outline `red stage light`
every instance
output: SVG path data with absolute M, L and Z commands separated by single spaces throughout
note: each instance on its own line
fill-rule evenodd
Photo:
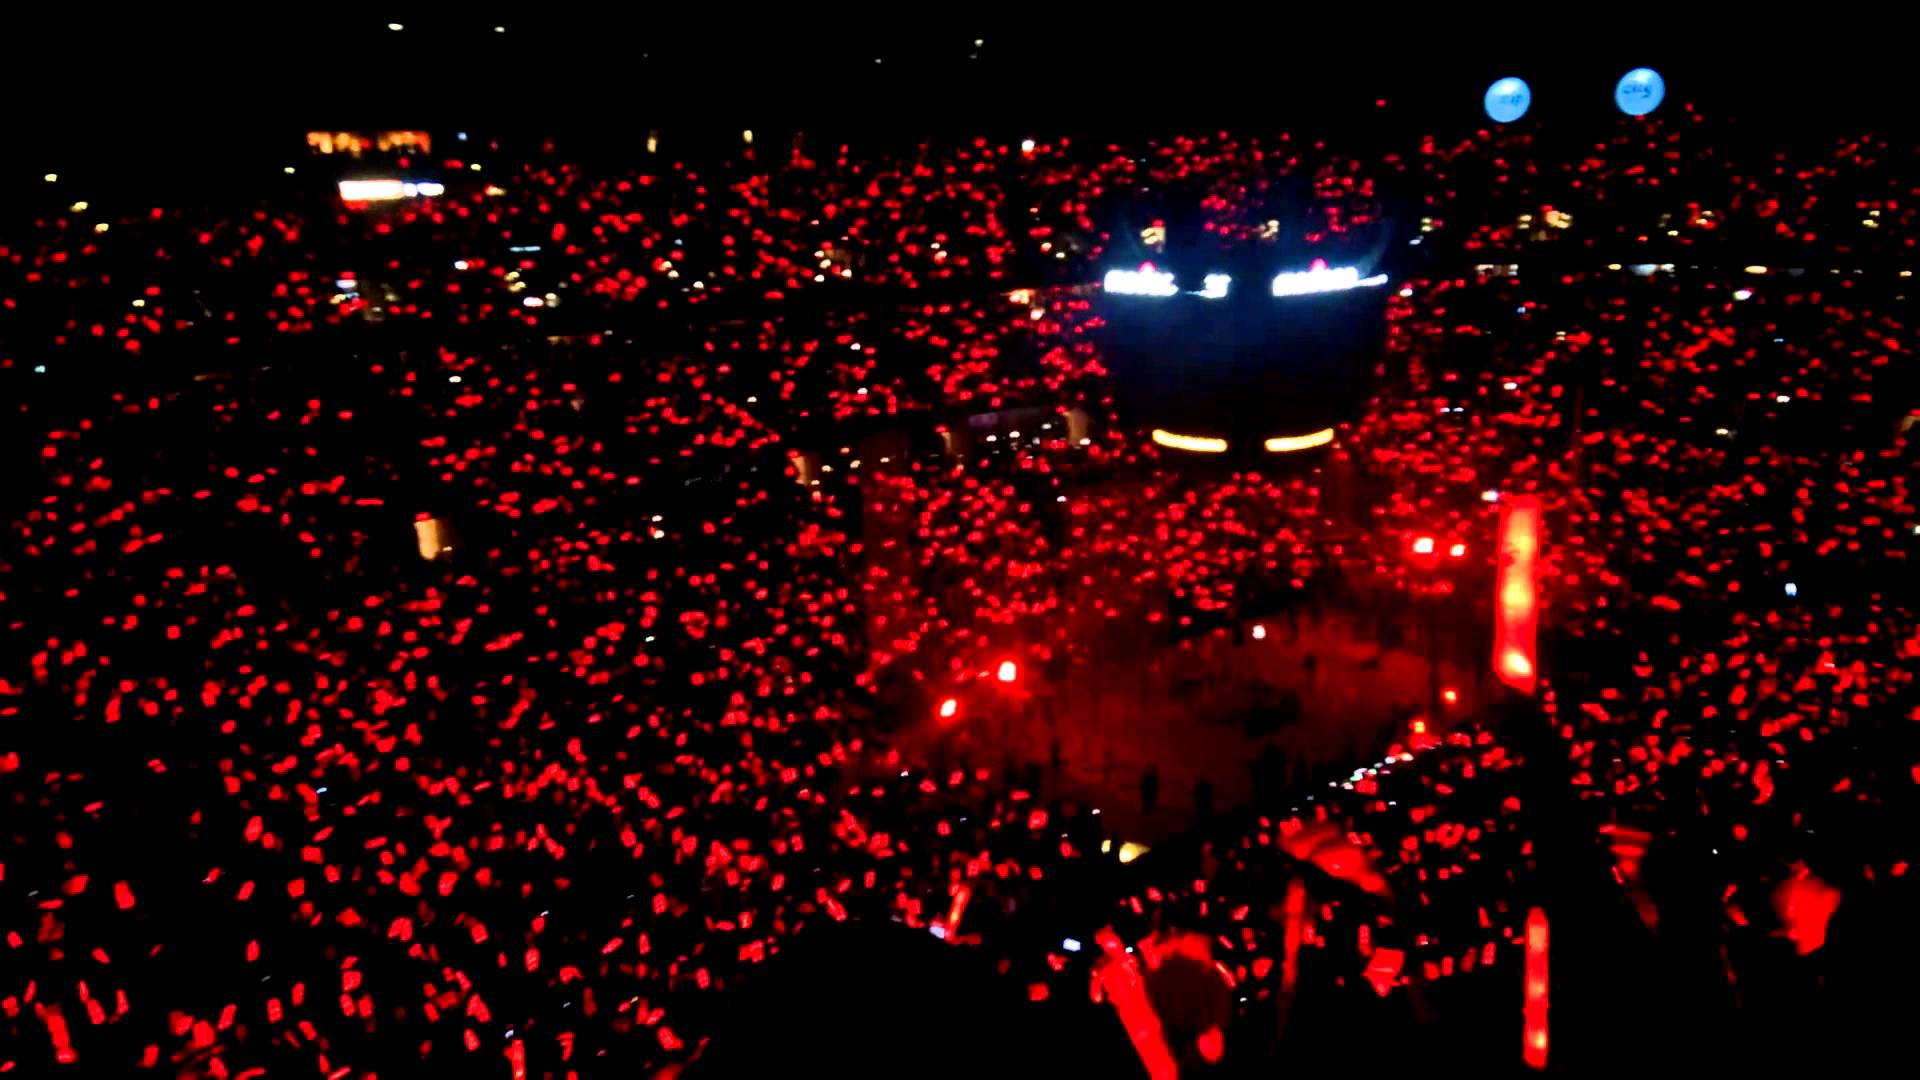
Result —
M 1016 663 L 1010 660 L 1003 660 L 999 665 L 997 671 L 997 677 L 1000 682 L 1011 683 L 1018 678 L 1018 669 Z

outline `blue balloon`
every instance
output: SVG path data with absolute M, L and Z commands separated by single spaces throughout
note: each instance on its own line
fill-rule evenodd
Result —
M 1643 67 L 1632 70 L 1621 78 L 1616 87 L 1615 96 L 1616 105 L 1625 113 L 1632 116 L 1643 116 L 1657 108 L 1664 99 L 1665 91 L 1663 78 L 1652 69 Z
M 1487 90 L 1484 99 L 1484 108 L 1489 117 L 1497 123 L 1510 123 L 1517 120 L 1527 112 L 1531 102 L 1530 86 L 1523 80 L 1516 77 L 1505 77 L 1494 82 Z

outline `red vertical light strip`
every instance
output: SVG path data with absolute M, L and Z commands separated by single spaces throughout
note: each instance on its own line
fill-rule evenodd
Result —
M 957 940 L 958 928 L 971 897 L 972 888 L 970 883 L 962 882 L 955 887 L 946 925 L 947 940 L 952 941 Z
M 77 1055 L 73 1049 L 67 1024 L 58 1005 L 49 1005 L 36 1002 L 35 1008 L 47 1029 L 54 1048 L 56 1061 L 61 1064 L 70 1064 L 77 1061 Z
M 1530 910 L 1526 923 L 1523 1022 L 1523 1059 L 1526 1065 L 1535 1070 L 1544 1070 L 1547 1063 L 1548 1041 L 1548 989 L 1549 969 L 1548 950 L 1549 936 L 1548 921 L 1542 909 L 1536 906 Z
M 1537 676 L 1536 641 L 1538 606 L 1538 561 L 1540 538 L 1541 506 L 1537 496 L 1521 496 L 1503 501 L 1500 520 L 1495 606 L 1494 670 L 1501 683 L 1530 694 L 1534 690 Z
M 1283 993 L 1292 993 L 1297 983 L 1299 950 L 1303 939 L 1306 896 L 1304 886 L 1299 878 L 1294 878 L 1288 886 L 1284 902 L 1284 929 L 1281 988 Z

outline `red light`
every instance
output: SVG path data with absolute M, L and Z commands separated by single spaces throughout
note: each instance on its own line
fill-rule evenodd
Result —
M 1415 554 L 1424 555 L 1430 555 L 1435 551 L 1436 543 L 1433 537 L 1427 536 L 1421 536 L 1414 541 L 1412 549 Z
M 957 699 L 949 697 L 943 700 L 938 707 L 938 716 L 943 719 L 952 719 L 957 715 L 959 704 Z
M 1405 959 L 1404 951 L 1392 948 L 1381 948 L 1376 950 L 1370 960 L 1368 967 L 1363 974 L 1380 997 L 1386 997 L 1397 984 Z
M 1252 629 L 1252 637 L 1256 640 L 1264 640 L 1268 634 L 1263 624 L 1255 624 Z
M 1781 882 L 1774 891 L 1772 898 L 1774 908 L 1786 935 L 1793 943 L 1798 954 L 1804 956 L 1822 948 L 1826 942 L 1829 922 L 1842 898 L 1842 892 L 1811 873 L 1802 865 L 1797 868 L 1794 876 Z
M 1209 1064 L 1217 1064 L 1224 1055 L 1224 1039 L 1223 1032 L 1217 1025 L 1200 1034 L 1196 1041 L 1196 1047 L 1202 1058 Z
M 1466 545 L 1462 543 L 1456 543 L 1451 546 L 1449 550 L 1449 555 L 1454 558 L 1462 558 L 1466 553 Z
M 1457 704 L 1459 695 L 1456 689 L 1448 688 L 1443 691 L 1442 698 L 1448 705 Z
M 1004 660 L 998 665 L 997 674 L 998 680 L 1003 683 L 1012 683 L 1018 678 L 1018 668 L 1014 661 Z

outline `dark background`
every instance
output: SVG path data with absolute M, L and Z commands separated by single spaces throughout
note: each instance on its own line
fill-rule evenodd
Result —
M 1831 4 L 1693 7 L 1663 3 L 1438 6 L 1404 17 L 1387 4 L 1270 5 L 1249 12 L 1211 5 L 1076 5 L 1070 14 L 1024 5 L 948 4 L 809 8 L 805 14 L 760 15 L 749 5 L 689 5 L 664 15 L 656 4 L 623 5 L 615 12 L 470 5 L 432 15 L 362 3 L 253 6 L 235 11 L 58 5 L 0 16 L 0 85 L 10 110 L 4 173 L 31 175 L 92 160 L 190 169 L 260 155 L 299 156 L 303 130 L 419 127 L 494 135 L 553 135 L 569 148 L 637 145 L 651 128 L 686 142 L 753 129 L 764 140 L 804 126 L 811 136 L 898 139 L 960 133 L 1005 137 L 1203 130 L 1214 125 L 1261 131 L 1465 134 L 1484 123 L 1479 96 L 1494 77 L 1520 74 L 1534 87 L 1533 122 L 1597 127 L 1613 115 L 1612 83 L 1630 67 L 1652 65 L 1667 78 L 1667 111 L 1689 103 L 1767 134 L 1911 130 L 1908 58 L 1892 11 Z

